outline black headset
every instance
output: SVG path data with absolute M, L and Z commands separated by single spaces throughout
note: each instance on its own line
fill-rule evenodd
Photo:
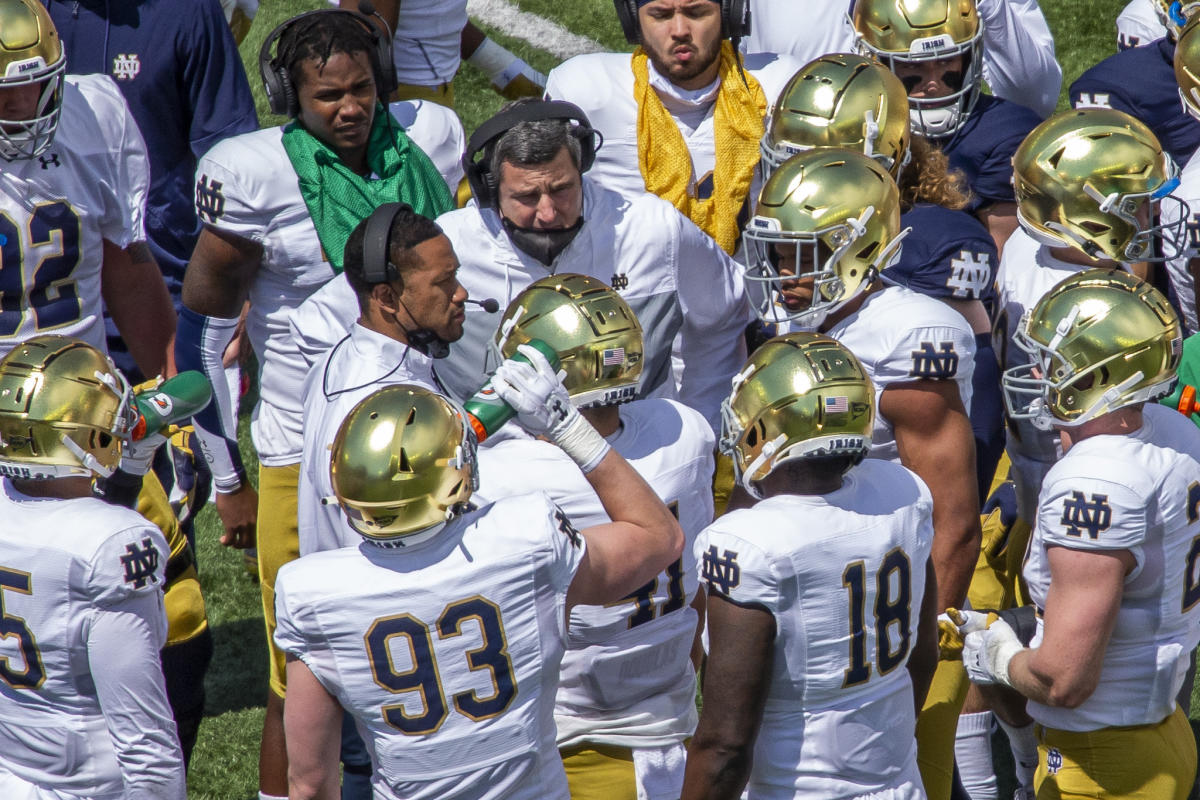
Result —
M 343 14 L 350 16 L 365 27 L 371 38 L 374 49 L 368 53 L 378 96 L 385 99 L 398 87 L 398 78 L 392 56 L 392 41 L 377 28 L 365 14 L 347 10 L 330 8 L 305 12 L 280 24 L 264 40 L 259 56 L 259 68 L 270 111 L 293 118 L 300 112 L 296 89 L 292 84 L 287 65 L 292 53 L 281 51 L 272 56 L 271 47 L 293 26 L 303 23 L 307 26 L 319 25 L 324 15 Z
M 748 36 L 751 31 L 751 16 L 749 8 L 749 0 L 719 0 L 721 17 L 721 38 L 738 39 Z M 627 41 L 632 44 L 641 44 L 640 26 L 638 18 L 638 5 L 636 0 L 613 0 L 617 16 Z
M 497 207 L 499 176 L 491 172 L 492 155 L 496 141 L 508 131 L 520 123 L 550 120 L 561 120 L 574 122 L 570 129 L 570 135 L 576 138 L 581 145 L 580 172 L 586 172 L 593 165 L 597 151 L 602 144 L 603 138 L 599 131 L 595 130 L 582 110 L 574 104 L 562 101 L 542 101 L 524 102 L 502 111 L 480 125 L 471 136 L 462 160 L 462 166 L 473 196 L 480 207 Z
M 395 218 L 404 203 L 392 202 L 377 207 L 367 220 L 364 232 L 362 269 L 363 280 L 369 285 L 398 282 L 400 278 L 399 270 L 390 260 L 390 231 Z

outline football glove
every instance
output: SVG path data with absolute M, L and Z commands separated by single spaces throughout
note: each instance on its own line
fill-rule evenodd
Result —
M 961 660 L 965 637 L 968 633 L 980 630 L 984 630 L 1000 617 L 995 613 L 985 613 L 968 610 L 962 611 L 952 608 L 937 617 L 939 640 L 939 660 Z
M 544 436 L 557 445 L 578 464 L 585 474 L 595 468 L 609 451 L 610 446 L 572 404 L 566 389 L 562 383 L 562 372 L 557 373 L 542 353 L 529 345 L 522 344 L 517 349 L 530 363 L 523 363 L 509 358 L 498 367 L 492 378 L 492 385 L 497 394 L 516 411 L 518 422 L 530 433 L 536 436 Z
M 1002 620 L 997 619 L 984 629 L 970 632 L 965 637 L 962 655 L 965 668 L 971 681 L 978 684 L 1002 684 L 1012 687 L 1009 672 L 1009 666 L 1014 656 L 1024 648 L 1016 634 L 1008 624 Z

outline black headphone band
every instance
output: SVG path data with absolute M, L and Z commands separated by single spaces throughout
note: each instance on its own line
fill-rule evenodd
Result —
M 380 205 L 368 218 L 364 232 L 362 273 L 364 281 L 369 285 L 394 282 L 399 279 L 399 272 L 390 260 L 390 231 L 395 218 L 404 204 L 397 202 Z
M 392 43 L 366 15 L 359 12 L 338 8 L 326 8 L 304 12 L 283 22 L 270 32 L 264 40 L 259 53 L 259 68 L 270 109 L 273 113 L 294 116 L 298 113 L 296 93 L 285 62 L 291 59 L 291 54 L 277 50 L 272 56 L 272 47 L 293 27 L 307 20 L 309 26 L 319 23 L 319 15 L 341 14 L 348 15 L 364 26 L 373 46 L 368 52 L 377 94 L 386 101 L 399 84 L 391 53 Z
M 596 153 L 603 141 L 602 135 L 592 127 L 585 113 L 575 104 L 563 101 L 543 101 L 523 103 L 502 111 L 480 125 L 470 137 L 462 161 L 462 166 L 476 201 L 482 207 L 490 207 L 496 204 L 498 176 L 491 173 L 491 151 L 497 141 L 507 132 L 517 125 L 523 123 L 556 120 L 575 123 L 569 133 L 581 143 L 580 172 L 585 172 L 593 165 Z
M 751 29 L 751 16 L 748 5 L 750 0 L 719 0 L 722 26 L 722 38 L 739 39 L 749 36 Z M 613 0 L 619 22 L 627 41 L 632 44 L 641 44 L 641 39 L 637 0 Z

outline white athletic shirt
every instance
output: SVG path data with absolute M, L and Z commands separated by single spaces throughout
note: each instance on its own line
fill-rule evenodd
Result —
M 1172 194 L 1185 202 L 1191 214 L 1188 231 L 1187 246 L 1181 257 L 1169 260 L 1165 264 L 1170 284 L 1177 297 L 1177 305 L 1185 331 L 1185 337 L 1200 331 L 1200 322 L 1197 318 L 1195 280 L 1189 268 L 1189 258 L 1200 258 L 1200 240 L 1196 228 L 1200 213 L 1200 160 L 1194 154 L 1180 173 L 1180 185 Z M 1168 225 L 1178 222 L 1181 210 L 1180 204 L 1167 203 L 1160 206 L 1161 224 Z
M 401 5 L 392 51 L 399 82 L 422 86 L 438 86 L 452 81 L 460 66 L 460 52 L 461 34 L 468 21 L 467 0 L 405 0 Z
M 107 353 L 101 290 L 104 240 L 123 248 L 145 240 L 144 218 L 149 166 L 142 137 L 115 82 L 106 75 L 68 76 L 64 82 L 62 110 L 57 132 L 49 148 L 38 157 L 4 162 L 0 174 L 0 261 L 4 266 L 0 289 L 6 303 L 0 309 L 0 353 L 6 353 L 17 343 L 38 334 L 51 333 L 77 337 Z
M 554 712 L 560 748 L 588 742 L 630 747 L 657 747 L 683 741 L 696 727 L 695 678 L 689 656 L 697 626 L 697 613 L 690 607 L 698 585 L 690 543 L 714 515 L 711 488 L 714 436 L 702 415 L 675 401 L 655 397 L 620 406 L 622 428 L 608 440 L 676 513 L 688 542 L 680 559 L 625 601 L 604 606 L 575 606 L 570 617 L 568 650 L 564 657 Z M 530 438 L 510 438 L 479 451 L 480 487 L 474 497 L 486 502 L 539 489 L 547 493 L 579 529 L 610 521 L 593 489 L 572 461 L 557 446 Z
M 566 778 L 555 744 L 553 697 L 566 640 L 566 594 L 586 550 L 583 538 L 544 494 L 532 494 L 503 500 L 452 522 L 432 540 L 406 548 L 384 549 L 371 543 L 308 555 L 283 566 L 276 581 L 277 645 L 300 659 L 353 716 L 372 756 L 374 796 L 387 800 L 485 800 L 568 800 Z
M 880 396 L 888 386 L 924 379 L 953 380 L 957 385 L 964 409 L 970 408 L 975 354 L 975 337 L 962 315 L 942 302 L 899 286 L 891 286 L 870 294 L 857 311 L 834 324 L 825 332 L 851 350 L 859 359 L 874 385 L 877 412 L 873 429 L 869 458 L 900 461 L 891 422 L 878 412 Z
M 419 385 L 439 392 L 432 370 L 432 359 L 400 342 L 357 324 L 309 371 L 303 387 L 304 439 L 298 497 L 299 545 L 301 555 L 355 545 L 362 540 L 351 526 L 334 498 L 329 472 L 331 456 L 330 449 L 343 420 L 359 402 L 385 386 L 400 383 Z
M 258 360 L 260 400 L 252 415 L 251 432 L 260 463 L 273 467 L 298 463 L 303 440 L 301 391 L 307 368 L 288 329 L 289 315 L 311 294 L 335 275 L 322 248 L 297 182 L 295 172 L 282 143 L 281 126 L 234 136 L 215 145 L 197 164 L 197 211 L 203 223 L 263 245 L 261 264 L 250 287 L 246 329 Z M 441 163 L 446 162 L 447 144 L 454 141 L 453 126 L 446 124 L 444 111 L 432 109 L 436 104 L 399 103 L 405 118 L 431 114 L 427 123 L 415 124 L 413 142 L 424 150 L 427 144 L 440 154 Z M 425 142 L 417 138 L 415 132 L 427 137 Z
M 645 362 L 638 397 L 654 395 L 677 396 L 671 370 L 672 343 L 678 335 L 683 368 L 677 395 L 680 400 L 703 414 L 715 430 L 719 425 L 719 405 L 729 391 L 729 381 L 746 356 L 742 332 L 751 319 L 740 267 L 709 237 L 664 200 L 644 192 L 630 199 L 594 183 L 587 173 L 584 177 L 583 225 L 573 241 L 549 267 L 514 248 L 495 211 L 471 205 L 442 215 L 437 219 L 462 263 L 457 277 L 473 299 L 495 298 L 502 310 L 533 281 L 553 273 L 582 273 L 614 287 L 637 315 L 645 337 Z M 467 305 L 463 338 L 453 344 L 448 358 L 437 363 L 437 373 L 451 395 L 463 400 L 475 392 L 495 367 L 487 353 L 502 314 L 490 314 L 477 306 Z
M 723 596 L 739 605 L 759 607 L 773 615 L 776 631 L 770 686 L 756 743 L 746 797 L 751 798 L 925 798 L 916 764 L 915 719 L 911 681 L 905 666 L 916 639 L 933 536 L 931 495 L 924 483 L 904 466 L 869 458 L 847 473 L 843 487 L 827 495 L 779 495 L 725 515 L 701 533 L 693 549 L 709 597 Z
M 107 800 L 184 797 L 183 761 L 157 655 L 166 640 L 167 624 L 162 601 L 164 573 L 170 551 L 160 531 L 136 512 L 89 497 L 65 500 L 28 497 L 18 492 L 7 478 L 0 481 L 0 595 L 6 634 L 0 641 L 0 767 L 27 782 L 68 795 Z
M 1166 31 L 1154 8 L 1154 0 L 1130 0 L 1116 18 L 1117 37 L 1118 45 L 1122 50 L 1130 47 L 1147 45 L 1166 36 Z
M 1051 248 L 1040 244 L 1019 227 L 1006 243 L 996 278 L 997 319 L 994 328 L 994 349 L 1002 369 L 1025 365 L 1029 357 L 1012 342 L 1024 313 L 1032 308 L 1047 292 L 1064 279 L 1087 268 L 1052 256 Z M 1012 476 L 1017 489 L 1018 510 L 1022 520 L 1032 521 L 1037 507 L 1038 492 L 1047 471 L 1062 455 L 1057 433 L 1040 431 L 1025 421 L 1009 421 L 1006 449 L 1012 463 Z
M 1155 724 L 1172 712 L 1194 648 L 1200 643 L 1200 514 L 1200 432 L 1187 417 L 1152 402 L 1144 407 L 1144 426 L 1130 435 L 1096 435 L 1073 445 L 1046 477 L 1040 498 L 1036 525 L 1024 571 L 1035 606 L 1044 609 L 1050 577 L 1046 550 L 1053 545 L 1089 551 L 1129 550 L 1137 563 L 1125 579 L 1122 598 L 1095 692 L 1077 708 L 1056 708 L 1029 701 L 1029 712 L 1039 723 L 1055 729 L 1085 731 L 1106 727 Z M 1045 621 L 1040 617 L 1033 647 L 1040 643 Z
M 548 76 L 546 97 L 575 103 L 585 112 L 592 127 L 601 132 L 605 140 L 588 175 L 595 181 L 632 198 L 647 190 L 638 165 L 637 105 L 633 92 L 634 83 L 630 53 L 603 53 L 576 56 L 553 69 Z M 648 69 L 650 81 L 679 127 L 691 154 L 693 163 L 692 187 L 704 183 L 715 165 L 714 109 L 718 82 L 692 93 L 671 85 L 650 63 Z M 789 56 L 779 56 L 769 53 L 744 55 L 744 68 L 761 84 L 767 103 L 766 114 L 788 80 L 804 64 Z M 757 198 L 760 179 L 757 172 L 748 198 Z

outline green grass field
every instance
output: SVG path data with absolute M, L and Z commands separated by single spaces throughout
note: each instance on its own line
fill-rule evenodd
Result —
M 216 651 L 206 682 L 208 706 L 189 774 L 189 796 L 201 800 L 243 800 L 256 797 L 258 745 L 267 685 L 264 634 L 258 588 L 246 575 L 241 554 L 221 547 L 217 541 L 220 525 L 210 506 L 201 514 L 198 524 L 198 555 Z M 1087 67 L 1115 51 L 1115 18 L 1124 0 L 1050 0 L 1042 4 L 1055 36 L 1059 58 L 1064 70 L 1063 91 Z M 589 36 L 614 49 L 626 49 L 609 0 L 519 0 L 520 7 L 553 20 L 575 32 Z M 264 125 L 281 123 L 282 119 L 268 115 L 258 75 L 257 53 L 263 39 L 279 22 L 304 10 L 325 6 L 322 0 L 263 0 L 253 28 L 241 48 Z M 498 109 L 504 100 L 489 90 L 485 78 L 467 66 L 454 82 L 459 111 L 468 132 Z M 541 50 L 491 30 L 487 31 L 544 73 L 558 60 Z M 243 419 L 242 448 L 250 462 L 254 459 Z

